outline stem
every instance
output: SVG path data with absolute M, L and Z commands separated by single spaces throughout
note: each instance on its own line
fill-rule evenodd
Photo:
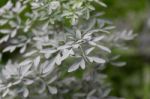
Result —
M 85 51 L 84 53 L 83 49 L 81 45 L 79 47 L 82 53 L 82 55 L 84 59 L 85 60 L 87 60 L 85 61 L 89 63 L 89 61 L 86 56 Z

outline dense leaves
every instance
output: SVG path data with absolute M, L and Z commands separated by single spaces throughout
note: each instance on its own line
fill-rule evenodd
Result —
M 0 8 L 0 47 L 2 57 L 6 53 L 14 53 L 16 54 L 15 58 L 9 57 L 7 64 L 3 64 L 3 68 L 1 72 L 0 81 L 0 93 L 2 98 L 6 99 L 11 98 L 9 99 L 17 98 L 21 99 L 25 98 L 29 98 L 33 99 L 33 97 L 39 96 L 43 98 L 50 97 L 53 99 L 66 99 L 65 96 L 66 95 L 72 99 L 78 99 L 78 97 L 89 99 L 114 99 L 114 97 L 109 97 L 110 90 L 103 82 L 104 75 L 101 74 L 100 71 L 101 66 L 105 66 L 105 63 L 109 61 L 108 55 L 112 54 L 110 48 L 121 46 L 118 42 L 126 40 L 131 40 L 134 36 L 131 31 L 127 32 L 127 31 L 113 33 L 112 31 L 113 27 L 110 22 L 102 19 L 100 19 L 101 13 L 96 12 L 95 4 L 105 7 L 107 6 L 104 3 L 98 0 L 33 0 L 24 0 L 12 1 L 10 0 Z M 70 78 L 71 72 L 75 72 L 81 69 L 84 70 L 80 79 L 74 75 Z M 61 78 L 64 73 L 68 73 L 68 76 Z M 93 65 L 99 65 L 99 69 L 95 68 L 97 66 L 90 66 Z M 66 68 L 63 72 L 61 68 L 65 68 Z M 97 88 L 95 89 L 94 85 L 97 85 Z M 91 75 L 92 71 L 94 73 Z M 57 96 L 54 94 L 58 94 Z

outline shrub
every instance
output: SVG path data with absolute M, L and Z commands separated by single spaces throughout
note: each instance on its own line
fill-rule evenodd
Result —
M 31 99 L 72 99 L 117 99 L 114 97 L 109 96 L 110 89 L 108 83 L 107 85 L 105 81 L 106 75 L 102 74 L 101 71 L 106 65 L 106 63 L 110 61 L 111 52 L 110 48 L 115 48 L 121 46 L 122 41 L 132 39 L 134 36 L 131 31 L 113 32 L 114 26 L 107 20 L 101 18 L 102 13 L 96 8 L 100 6 L 107 7 L 104 3 L 98 0 L 16 0 L 8 0 L 0 9 L 0 49 L 1 53 L 2 67 L 0 79 L 0 93 L 2 99 L 22 99 L 26 98 Z

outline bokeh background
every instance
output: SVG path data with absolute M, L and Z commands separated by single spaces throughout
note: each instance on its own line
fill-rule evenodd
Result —
M 122 96 L 126 98 L 124 99 L 150 99 L 150 0 L 104 0 L 104 1 L 108 6 L 109 7 L 103 10 L 107 13 L 105 13 L 104 17 L 109 19 L 113 21 L 113 22 L 117 27 L 118 30 L 124 30 L 122 29 L 132 30 L 138 35 L 134 40 L 127 42 L 128 48 L 129 49 L 125 51 L 116 49 L 112 50 L 114 54 L 121 54 L 120 61 L 124 61 L 127 62 L 126 66 L 117 68 L 119 67 L 112 66 L 108 64 L 107 69 L 106 67 L 105 71 L 108 75 L 108 79 L 111 83 L 112 88 L 112 92 L 111 94 L 115 96 Z

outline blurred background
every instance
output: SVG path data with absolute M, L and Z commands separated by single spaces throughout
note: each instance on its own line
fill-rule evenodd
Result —
M 108 18 L 108 19 L 112 20 L 118 30 L 122 30 L 126 29 L 135 31 L 133 32 L 138 35 L 134 40 L 127 42 L 128 48 L 129 49 L 125 51 L 116 49 L 113 50 L 113 54 L 121 54 L 121 57 L 118 59 L 121 61 L 125 61 L 126 65 L 123 67 L 119 67 L 111 66 L 109 63 L 108 65 L 104 72 L 108 73 L 108 79 L 111 83 L 112 88 L 112 92 L 111 94 L 115 96 L 121 96 L 126 98 L 124 99 L 150 99 L 150 0 L 104 0 L 104 2 L 109 6 L 103 10 L 107 13 L 105 13 L 104 18 Z

